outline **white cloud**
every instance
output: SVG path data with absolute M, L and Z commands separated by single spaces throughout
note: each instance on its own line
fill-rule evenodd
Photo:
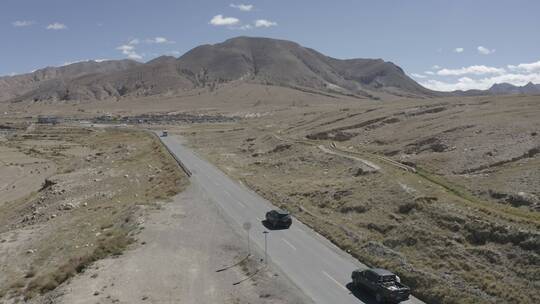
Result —
M 162 37 L 157 37 L 153 40 L 157 43 L 165 43 L 170 42 L 166 39 L 168 38 Z
M 33 21 L 22 20 L 19 20 L 12 22 L 12 24 L 15 27 L 25 27 L 30 26 L 36 23 Z
M 165 54 L 178 57 L 179 55 L 180 57 L 181 53 L 180 51 L 169 51 L 165 53 Z
M 277 26 L 277 23 L 275 22 L 263 19 L 259 19 L 255 21 L 255 27 L 267 27 Z
M 436 72 L 437 75 L 442 76 L 460 76 L 470 74 L 474 75 L 497 74 L 503 74 L 506 72 L 505 69 L 485 66 L 483 65 L 472 65 L 474 66 L 465 67 L 458 69 L 442 69 Z
M 146 39 L 145 41 L 146 43 L 153 44 L 174 44 L 175 42 L 176 41 L 171 41 L 164 37 L 154 37 L 156 38 Z
M 127 44 L 129 45 L 122 45 L 116 48 L 119 50 L 123 52 L 127 52 L 132 51 L 134 50 L 134 46 Z
M 175 42 L 161 36 L 157 36 L 157 37 L 140 40 L 139 38 L 134 38 L 130 40 L 126 43 L 115 48 L 120 51 L 130 59 L 137 60 L 142 60 L 145 55 L 145 53 L 139 54 L 136 49 L 140 44 L 174 44 Z M 180 54 L 180 53 L 176 51 L 172 51 L 167 53 L 176 56 Z
M 240 23 L 240 21 L 238 18 L 232 17 L 224 17 L 224 16 L 220 14 L 215 16 L 210 20 L 210 24 L 211 24 L 215 26 L 229 26 L 236 25 Z
M 61 23 L 56 22 L 51 24 L 50 24 L 45 28 L 48 30 L 62 30 L 67 29 L 67 27 L 66 25 Z
M 129 59 L 136 60 L 142 60 L 143 58 L 142 56 L 134 52 L 132 52 L 127 55 L 128 60 Z
M 458 78 L 457 82 L 448 82 L 430 79 L 420 84 L 432 90 L 445 91 L 463 90 L 478 89 L 482 90 L 489 89 L 493 84 L 500 83 L 509 83 L 518 86 L 523 86 L 530 82 L 536 83 L 540 83 L 540 73 L 534 73 L 530 74 L 507 74 L 484 78 L 474 79 L 467 77 Z
M 481 46 L 478 46 L 477 49 L 478 52 L 483 55 L 488 55 L 493 53 L 497 50 L 493 49 L 489 49 L 485 47 Z
M 241 11 L 246 11 L 244 12 L 252 11 L 254 7 L 253 5 L 249 4 L 230 4 L 230 7 L 238 9 Z
M 530 82 L 540 84 L 540 61 L 537 62 L 525 63 L 514 65 L 507 65 L 508 69 L 502 68 L 492 67 L 481 65 L 475 65 L 458 69 L 441 69 L 435 72 L 429 71 L 424 72 L 425 75 L 444 77 L 444 80 L 430 78 L 428 79 L 423 79 L 420 84 L 430 89 L 441 91 L 468 90 L 475 89 L 484 90 L 488 89 L 493 85 L 499 83 L 508 83 L 518 86 L 523 86 Z
M 413 73 L 410 75 L 413 76 L 413 77 L 423 79 L 428 77 L 426 76 L 421 74 Z
M 62 66 L 65 66 L 77 63 L 88 62 L 94 62 L 99 63 L 110 60 L 108 59 L 88 59 L 86 60 L 81 60 L 66 62 L 63 63 Z
M 434 65 L 433 64 L 432 69 L 439 69 L 442 68 L 438 65 Z
M 130 44 L 126 44 L 118 47 L 116 49 L 121 51 L 122 53 L 123 54 L 127 56 L 127 58 L 135 60 L 142 60 L 143 57 L 136 52 L 134 46 Z
M 455 48 L 454 51 L 454 52 L 459 53 L 460 53 L 464 52 L 464 48 L 458 47 L 459 48 Z
M 536 61 L 538 62 L 527 63 L 523 63 L 516 65 L 508 65 L 508 67 L 510 70 L 517 71 L 529 72 L 540 71 L 540 61 Z
M 249 30 L 253 28 L 254 27 L 250 24 L 246 24 L 235 28 L 233 29 L 245 30 Z

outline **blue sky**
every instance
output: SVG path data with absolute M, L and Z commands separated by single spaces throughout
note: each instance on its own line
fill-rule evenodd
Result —
M 318 1 L 308 0 L 227 0 L 207 0 L 189 1 L 167 0 L 3 0 L 0 6 L 0 75 L 24 73 L 47 66 L 56 66 L 83 60 L 132 58 L 143 62 L 164 54 L 179 56 L 199 44 L 216 43 L 239 35 L 272 37 L 292 40 L 336 58 L 381 58 L 398 64 L 410 75 L 425 86 L 440 90 L 486 88 L 495 82 L 509 82 L 521 85 L 529 81 L 540 83 L 540 1 L 534 0 L 439 0 L 379 0 L 375 1 L 353 0 Z

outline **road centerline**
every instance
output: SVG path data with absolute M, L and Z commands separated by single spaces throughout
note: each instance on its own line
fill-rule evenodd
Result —
M 293 245 L 288 241 L 284 238 L 282 238 L 283 242 L 285 243 L 295 251 L 297 250 L 295 246 Z
M 327 277 L 341 288 L 347 291 L 348 291 L 348 289 L 335 279 L 325 271 L 323 269 L 322 273 Z

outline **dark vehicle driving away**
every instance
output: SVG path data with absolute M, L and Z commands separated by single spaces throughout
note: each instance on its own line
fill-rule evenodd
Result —
M 272 210 L 266 213 L 266 221 L 270 227 L 275 228 L 288 228 L 290 227 L 292 223 L 292 219 L 289 212 L 285 210 L 279 209 L 277 210 Z
M 400 283 L 396 275 L 389 271 L 384 269 L 368 269 L 364 270 L 357 270 L 353 271 L 352 276 L 353 283 L 355 287 L 362 288 L 368 291 L 374 295 L 377 302 L 380 303 L 398 303 L 407 300 L 410 295 L 410 289 L 406 286 Z

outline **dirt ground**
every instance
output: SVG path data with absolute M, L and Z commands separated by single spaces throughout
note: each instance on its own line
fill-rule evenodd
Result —
M 235 118 L 236 122 L 186 124 L 182 122 L 162 127 L 184 136 L 197 151 L 233 177 L 243 182 L 277 205 L 289 209 L 298 218 L 341 247 L 368 264 L 393 270 L 411 287 L 416 296 L 429 303 L 540 303 L 540 152 L 540 101 L 537 96 L 490 96 L 469 98 L 413 99 L 366 101 L 343 96 L 334 98 L 278 87 L 244 84 L 188 96 L 152 97 L 114 102 L 15 104 L 0 104 L 0 112 L 19 121 L 42 114 L 87 119 L 103 115 L 130 116 L 152 112 L 166 115 L 170 113 L 217 114 Z M 30 156 L 42 172 L 52 158 L 35 153 L 25 153 Z M 23 283 L 14 284 L 15 290 L 25 290 L 29 280 L 22 269 L 17 275 Z M 12 249 L 9 235 L 0 233 L 0 248 Z M 20 228 L 17 239 L 32 238 L 31 231 Z M 16 188 L 0 190 L 18 196 Z M 35 181 L 28 189 L 35 189 L 39 183 Z M 26 252 L 30 247 L 21 248 L 16 253 Z M 47 171 L 40 179 L 51 173 Z
M 22 124 L 5 137 L 0 144 L 2 151 L 2 164 L 0 171 L 14 175 L 3 176 L 10 187 L 2 187 L 0 199 L 0 298 L 3 303 L 15 303 L 23 299 L 29 299 L 52 290 L 84 269 L 94 261 L 112 255 L 119 255 L 132 241 L 131 235 L 139 223 L 143 206 L 152 206 L 158 200 L 166 200 L 182 190 L 187 183 L 187 179 L 155 138 L 143 132 L 114 129 L 93 129 L 65 126 L 34 126 L 30 124 Z
M 159 209 L 149 212 L 136 237 L 139 246 L 119 257 L 102 260 L 54 293 L 36 302 L 41 303 L 194 303 L 311 303 L 287 278 L 270 268 L 264 269 L 258 255 L 252 256 L 246 261 L 247 251 L 244 235 L 239 235 L 231 227 L 214 203 L 208 200 L 193 184 L 169 203 L 159 204 Z
M 88 128 L 69 126 L 46 126 L 23 123 L 12 125 L 16 128 L 4 136 L 0 146 L 1 152 L 0 172 L 12 175 L 2 175 L 8 185 L 0 190 L 0 302 L 9 303 L 96 303 L 312 303 L 284 275 L 272 269 L 263 269 L 257 252 L 247 260 L 245 236 L 233 230 L 218 208 L 195 186 L 189 185 L 186 177 L 155 137 L 141 131 L 98 127 Z
M 539 156 L 536 150 L 540 145 L 539 103 L 536 97 L 485 97 L 459 100 L 421 100 L 398 103 L 365 103 L 340 107 L 308 107 L 283 111 L 277 110 L 266 116 L 232 123 L 197 125 L 176 128 L 171 130 L 186 137 L 191 146 L 235 178 L 240 180 L 279 206 L 289 209 L 300 219 L 364 262 L 396 271 L 419 298 L 431 303 L 535 303 L 540 301 L 540 265 Z

